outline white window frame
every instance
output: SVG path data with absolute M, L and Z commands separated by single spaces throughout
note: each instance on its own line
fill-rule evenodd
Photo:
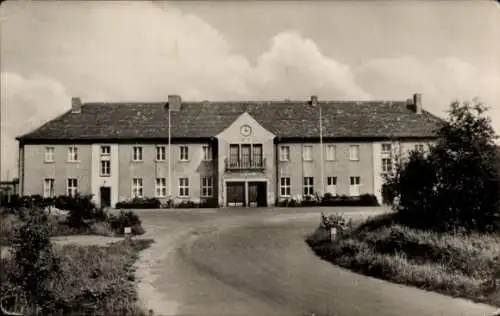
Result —
M 360 196 L 361 178 L 358 176 L 351 176 L 349 186 L 350 196 Z
M 111 161 L 108 159 L 101 159 L 100 164 L 100 176 L 103 177 L 107 177 L 111 176 Z
M 166 159 L 166 146 L 162 145 L 157 145 L 156 148 L 156 161 L 165 161 Z
M 141 146 L 133 146 L 133 155 L 132 160 L 136 162 L 138 162 L 143 161 L 143 147 Z
M 156 178 L 155 185 L 155 196 L 158 197 L 166 197 L 167 193 L 167 185 L 166 178 Z
M 337 196 L 337 184 L 338 178 L 335 176 L 327 176 L 327 182 L 326 191 L 334 196 Z
M 79 161 L 78 152 L 78 148 L 76 145 L 72 145 L 68 147 L 68 162 L 77 162 Z
M 141 198 L 144 196 L 143 183 L 143 178 L 133 178 L 132 181 L 132 189 L 131 194 L 133 198 Z
M 212 151 L 212 146 L 210 145 L 204 145 L 202 146 L 203 156 L 203 161 L 212 161 L 213 154 Z
M 179 156 L 179 160 L 182 161 L 189 161 L 189 147 L 186 145 L 181 145 L 180 147 Z
M 302 150 L 302 155 L 303 161 L 312 161 L 313 159 L 313 146 L 311 145 L 303 145 Z M 308 155 L 309 153 L 309 157 Z
M 76 178 L 69 178 L 67 179 L 67 183 L 66 192 L 67 196 L 71 196 L 72 197 L 76 196 L 76 195 L 78 191 L 78 179 Z
M 392 153 L 393 147 L 391 143 L 383 143 L 381 146 L 381 163 L 382 173 L 385 174 L 391 173 L 393 170 L 393 157 Z
M 55 179 L 53 178 L 45 178 L 43 184 L 43 196 L 46 198 L 50 197 L 54 197 L 55 193 Z
M 107 145 L 101 145 L 100 149 L 101 155 L 102 156 L 109 156 L 111 153 L 111 146 Z
M 44 161 L 49 163 L 53 163 L 55 159 L 55 147 L 50 147 L 50 146 L 45 148 L 45 159 Z
M 303 195 L 306 196 L 313 196 L 314 194 L 314 177 L 303 177 Z
M 329 161 L 335 161 L 336 159 L 336 145 L 330 145 L 330 144 L 326 146 L 326 160 Z
M 178 195 L 182 198 L 186 198 L 190 196 L 189 178 L 187 177 L 181 177 L 178 182 L 179 186 Z
M 201 197 L 207 198 L 208 197 L 213 197 L 214 181 L 212 176 L 206 176 L 201 178 L 201 191 L 200 193 Z
M 349 148 L 349 160 L 352 161 L 359 161 L 360 159 L 360 145 L 350 145 Z
M 285 176 L 287 177 L 281 177 L 280 180 L 280 196 L 283 197 L 290 197 L 291 195 L 291 177 Z
M 280 156 L 280 161 L 285 162 L 290 161 L 290 146 L 286 145 L 282 145 L 281 147 L 280 145 L 280 151 L 279 158 Z

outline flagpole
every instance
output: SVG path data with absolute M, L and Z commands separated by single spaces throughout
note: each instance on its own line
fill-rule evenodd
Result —
M 169 194 L 170 201 L 169 202 L 169 208 L 173 207 L 172 206 L 173 201 L 172 194 L 172 187 L 171 166 L 171 105 L 169 102 L 168 109 L 168 166 Z
M 320 139 L 320 145 L 321 151 L 320 150 L 321 169 L 321 194 L 323 197 L 325 188 L 324 183 L 324 155 L 323 140 L 322 121 L 322 108 L 320 102 L 318 102 L 319 112 L 319 119 Z

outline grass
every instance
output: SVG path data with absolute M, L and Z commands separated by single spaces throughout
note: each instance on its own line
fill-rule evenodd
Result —
M 442 233 L 414 229 L 395 222 L 392 214 L 386 214 L 355 224 L 353 228 L 347 231 L 334 242 L 317 240 L 320 234 L 313 234 L 306 240 L 319 257 L 340 266 L 362 274 L 387 280 L 396 283 L 414 286 L 448 295 L 470 299 L 477 302 L 485 303 L 500 307 L 500 236 L 489 234 L 464 234 Z
M 48 290 L 59 304 L 59 310 L 53 315 L 106 315 L 141 316 L 146 314 L 138 305 L 135 283 L 133 263 L 137 258 L 138 253 L 149 246 L 154 241 L 150 240 L 124 240 L 108 247 L 67 245 L 54 247 L 55 255 L 60 258 L 61 270 L 52 278 L 47 286 Z M 4 307 L 10 310 L 21 311 L 27 306 L 6 273 L 1 273 L 1 291 Z M 5 272 L 16 268 L 12 259 L 3 257 L 1 264 Z M 32 315 L 31 311 L 24 309 L 25 315 Z

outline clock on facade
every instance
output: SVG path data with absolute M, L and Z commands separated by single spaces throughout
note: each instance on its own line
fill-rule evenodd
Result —
M 249 136 L 251 134 L 252 130 L 250 126 L 248 125 L 242 125 L 240 129 L 240 133 L 244 136 Z

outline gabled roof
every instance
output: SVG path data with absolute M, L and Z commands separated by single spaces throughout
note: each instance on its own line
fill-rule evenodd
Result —
M 246 112 L 256 119 L 264 128 L 281 138 L 315 138 L 319 136 L 319 114 L 318 107 L 314 107 L 307 101 L 255 101 L 249 102 L 182 102 L 180 110 L 171 112 L 172 129 L 171 134 L 172 138 L 204 138 L 213 137 L 230 125 L 237 117 Z M 155 139 L 168 137 L 168 102 L 159 103 L 86 103 L 82 105 L 81 112 L 77 113 L 68 112 L 46 123 L 34 131 L 19 137 L 18 140 L 96 140 L 127 139 Z M 406 101 L 391 102 L 383 101 L 320 101 L 323 121 L 323 136 L 339 138 L 362 137 L 434 137 L 436 128 L 441 120 L 425 110 L 421 114 L 417 114 L 408 106 Z

